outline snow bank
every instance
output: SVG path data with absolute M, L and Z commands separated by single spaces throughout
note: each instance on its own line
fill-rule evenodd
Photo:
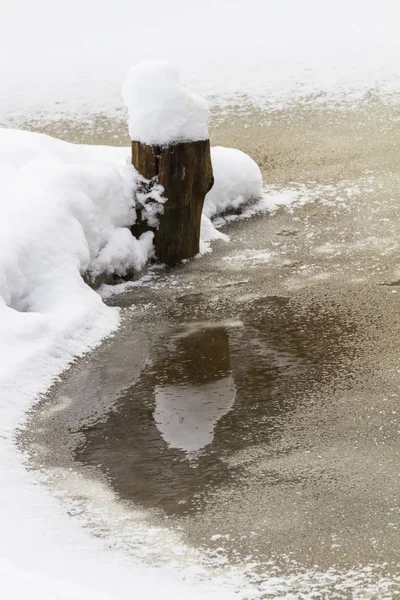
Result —
M 21 394 L 34 394 L 42 389 L 42 375 L 47 383 L 66 365 L 66 361 L 117 327 L 119 320 L 117 311 L 105 306 L 96 292 L 84 283 L 81 275 L 89 272 L 94 276 L 111 272 L 122 274 L 129 270 L 142 268 L 152 252 L 152 233 L 146 233 L 137 241 L 127 229 L 136 219 L 133 199 L 136 179 L 135 170 L 127 164 L 120 149 L 78 146 L 62 142 L 43 135 L 11 130 L 0 130 L 0 327 L 2 344 L 0 350 L 0 391 L 6 396 L 17 397 Z M 21 380 L 21 368 L 25 374 Z
M 179 81 L 179 76 L 176 68 L 166 61 L 145 61 L 135 66 L 129 71 L 122 89 L 122 96 L 129 113 L 129 132 L 132 140 L 139 141 L 146 144 L 165 145 L 172 142 L 193 141 L 208 139 L 208 111 L 205 101 L 199 96 L 189 93 Z
M 203 211 L 206 216 L 211 218 L 229 211 L 235 210 L 245 203 L 259 198 L 262 194 L 262 176 L 259 168 L 253 159 L 239 150 L 233 148 L 217 147 L 211 148 L 211 155 L 214 174 L 214 185 L 206 197 Z

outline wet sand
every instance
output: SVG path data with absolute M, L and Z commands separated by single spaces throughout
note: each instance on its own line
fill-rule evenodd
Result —
M 19 441 L 31 452 L 31 466 L 47 472 L 49 484 L 92 511 L 102 535 L 118 534 L 128 547 L 133 528 L 121 529 L 112 514 L 118 503 L 133 514 L 139 509 L 145 522 L 176 533 L 184 545 L 201 553 L 210 569 L 240 569 L 253 586 L 248 598 L 400 598 L 399 465 L 400 310 L 399 223 L 399 109 L 373 100 L 351 110 L 294 108 L 270 115 L 250 110 L 213 120 L 212 143 L 236 146 L 251 154 L 262 167 L 265 183 L 275 189 L 301 190 L 309 203 L 225 226 L 231 243 L 217 242 L 211 254 L 170 271 L 154 271 L 144 284 L 108 301 L 122 308 L 123 326 L 114 338 L 73 366 L 29 418 L 28 427 Z M 111 492 L 112 501 L 81 486 L 67 474 L 73 472 L 86 481 L 98 480 Z M 89 137 L 72 132 L 74 141 L 124 143 L 116 126 L 112 135 Z

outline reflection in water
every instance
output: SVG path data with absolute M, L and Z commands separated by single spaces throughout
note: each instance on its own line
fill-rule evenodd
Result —
M 175 373 L 176 369 L 164 371 L 165 384 L 155 386 L 155 397 L 156 405 L 154 416 L 157 427 L 166 443 L 171 447 L 189 451 L 197 451 L 213 441 L 215 424 L 231 409 L 235 399 L 236 389 L 233 378 L 230 373 L 229 338 L 225 328 L 213 327 L 189 333 L 186 337 L 179 336 L 176 342 L 176 352 L 183 367 L 181 372 Z
M 97 359 L 82 364 L 65 384 L 59 386 L 59 393 L 73 400 L 60 411 L 48 414 L 35 430 L 35 447 L 51 442 L 45 459 L 59 465 L 60 446 L 69 446 L 85 472 L 101 471 L 120 499 L 141 508 L 151 509 L 149 518 L 179 526 L 190 544 L 214 548 L 214 534 L 225 536 L 215 542 L 234 561 L 253 555 L 262 562 L 276 552 L 286 556 L 296 546 L 299 560 L 314 556 L 315 539 L 323 537 L 328 559 L 332 542 L 329 535 L 339 532 L 338 514 L 345 506 L 353 524 L 355 514 L 364 514 L 354 493 L 345 493 L 345 502 L 337 502 L 338 471 L 335 464 L 342 448 L 333 451 L 333 468 L 326 472 L 325 447 L 334 423 L 331 410 L 332 394 L 341 396 L 350 361 L 354 356 L 355 323 L 351 311 L 341 311 L 331 302 L 295 302 L 283 295 L 247 295 L 229 312 L 215 301 L 185 304 L 184 298 L 132 322 L 129 340 L 135 339 L 141 351 L 136 354 L 125 337 L 97 351 Z M 109 411 L 104 404 L 99 414 L 93 411 L 97 395 L 102 400 L 102 386 L 108 399 Z M 329 389 L 329 395 L 320 392 Z
M 292 407 L 293 401 L 288 389 L 293 382 L 299 381 L 315 360 L 314 353 L 319 352 L 317 340 L 300 325 L 294 325 L 290 311 L 281 311 L 282 298 L 272 297 L 255 310 L 258 323 L 244 325 L 242 321 L 187 321 L 171 327 L 150 346 L 146 364 L 131 386 L 122 391 L 107 418 L 82 428 L 84 442 L 75 452 L 77 459 L 92 466 L 100 465 L 122 498 L 150 507 L 156 507 L 170 514 L 181 515 L 200 510 L 209 496 L 219 486 L 229 484 L 238 476 L 238 470 L 229 463 L 230 454 L 250 445 L 269 442 L 278 433 L 281 426 L 281 415 Z M 308 352 L 312 347 L 312 355 L 307 359 Z
M 155 421 L 162 436 L 169 446 L 187 451 L 197 451 L 212 442 L 215 423 L 230 410 L 234 402 L 236 390 L 232 375 L 207 384 L 197 385 L 174 385 L 156 388 L 155 393 L 156 400 Z

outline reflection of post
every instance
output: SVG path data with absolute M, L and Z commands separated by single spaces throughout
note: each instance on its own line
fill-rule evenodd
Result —
M 177 352 L 173 357 L 174 364 L 166 370 L 162 385 L 155 387 L 156 407 L 154 417 L 158 428 L 164 439 L 170 446 L 189 451 L 195 451 L 212 442 L 216 423 L 232 408 L 235 398 L 236 390 L 233 378 L 230 372 L 229 338 L 225 328 L 208 328 L 177 339 Z
M 169 383 L 174 383 L 178 380 L 183 380 L 195 384 L 205 383 L 226 376 L 231 370 L 229 343 L 229 336 L 225 327 L 210 327 L 206 324 L 199 329 L 191 329 L 173 337 L 176 348 L 172 357 L 172 364 L 168 364 L 168 369 L 163 369 L 163 378 Z

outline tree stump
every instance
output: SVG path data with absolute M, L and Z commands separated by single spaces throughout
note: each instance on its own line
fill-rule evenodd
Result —
M 157 259 L 168 265 L 175 265 L 184 259 L 191 258 L 199 252 L 200 244 L 200 233 L 201 217 L 205 196 L 212 187 L 214 182 L 209 140 L 193 141 L 160 146 L 147 145 L 137 141 L 132 141 L 132 164 L 143 177 L 151 182 L 161 184 L 165 190 L 164 195 L 167 199 L 164 205 L 164 212 L 159 217 L 159 227 L 154 231 L 155 237 L 154 241 Z M 132 232 L 136 237 L 150 228 L 141 219 L 139 213 L 138 221 L 132 228 Z

